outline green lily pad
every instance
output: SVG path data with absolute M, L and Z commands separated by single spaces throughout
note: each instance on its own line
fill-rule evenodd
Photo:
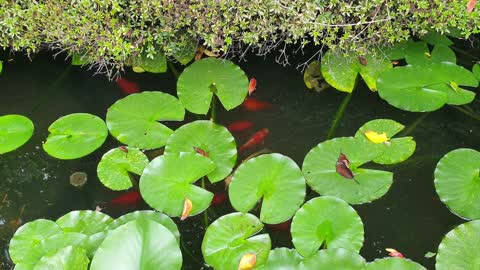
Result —
M 416 143 L 412 137 L 392 138 L 394 136 L 402 130 L 404 129 L 404 125 L 389 119 L 377 119 L 368 122 L 361 126 L 355 135 L 355 137 L 363 140 L 370 144 L 370 147 L 376 147 L 380 153 L 377 157 L 373 159 L 374 162 L 380 164 L 393 164 L 401 162 L 409 158 L 414 152 L 416 147 Z M 385 133 L 389 139 L 387 142 L 379 143 L 374 143 L 367 138 L 365 134 L 368 131 L 373 131 L 379 134 Z
M 431 56 L 430 51 L 427 45 L 427 43 L 423 42 L 414 42 L 410 40 L 410 41 L 407 42 L 407 46 L 405 48 L 405 58 L 406 62 L 410 65 L 418 65 L 420 66 L 425 65 L 431 63 Z
M 31 120 L 21 115 L 5 115 L 0 117 L 0 155 L 14 150 L 25 144 L 29 140 L 33 134 L 34 126 Z
M 312 199 L 304 204 L 297 212 L 293 218 L 291 228 L 292 241 L 299 254 L 305 257 L 313 256 L 321 248 L 344 248 L 356 252 L 360 250 L 363 244 L 364 236 L 364 230 L 362 221 L 354 209 L 344 201 L 338 198 L 329 196 L 323 196 Z
M 309 89 L 313 89 L 317 92 L 320 92 L 330 87 L 325 81 L 322 75 L 321 70 L 321 65 L 319 61 L 312 61 L 308 66 L 305 71 L 304 74 L 304 82 L 307 88 Z
M 230 174 L 236 162 L 237 152 L 234 136 L 224 127 L 216 124 L 211 121 L 194 121 L 194 122 L 186 124 L 176 130 L 168 140 L 165 149 L 166 154 L 172 153 L 189 152 L 196 153 L 195 148 L 200 148 L 208 154 L 208 158 L 213 161 L 216 166 L 215 170 L 207 175 L 210 182 L 214 183 L 222 180 Z
M 291 159 L 283 155 L 274 153 L 275 154 L 266 154 L 250 159 L 239 166 L 235 173 L 229 186 L 229 196 L 232 206 L 238 211 L 247 212 L 254 208 L 259 200 L 263 198 L 260 216 L 260 220 L 265 223 L 276 224 L 283 222 L 291 218 L 304 202 L 306 186 L 302 172 L 296 163 Z
M 2 73 L 3 69 L 3 61 L 0 61 L 0 75 Z
M 263 226 L 262 222 L 254 215 L 235 212 L 225 215 L 216 220 L 207 229 L 202 244 L 202 253 L 206 262 L 215 269 L 230 270 L 237 270 L 241 259 L 245 254 L 252 253 L 256 254 L 256 265 L 259 266 L 266 262 L 271 248 L 271 241 L 268 234 L 254 235 L 262 230 Z
M 129 222 L 141 219 L 145 219 L 157 222 L 165 227 L 170 230 L 177 240 L 177 242 L 180 242 L 180 234 L 176 225 L 171 218 L 164 214 L 160 212 L 148 210 L 144 210 L 140 211 L 137 211 L 126 214 L 116 219 L 108 225 L 108 230 L 113 230 Z
M 248 92 L 248 79 L 243 71 L 236 65 L 230 61 L 222 59 L 212 58 L 206 58 L 195 62 L 186 68 L 179 77 L 177 84 L 177 91 L 179 99 L 188 111 L 198 114 L 207 114 L 214 93 L 223 105 L 225 109 L 230 110 L 240 105 L 244 100 Z
M 296 270 L 300 268 L 300 265 L 304 258 L 294 249 L 290 249 L 282 247 L 283 248 L 276 248 L 270 251 L 267 262 L 263 265 L 254 269 L 261 270 L 279 270 L 277 269 L 286 270 Z
M 431 53 L 431 61 L 434 62 L 447 62 L 456 63 L 456 56 L 453 50 L 448 47 L 444 45 L 438 45 L 433 48 L 433 49 Z
M 55 254 L 43 256 L 35 266 L 32 270 L 87 270 L 90 261 L 86 254 L 85 250 L 81 248 L 70 246 L 65 247 L 65 248 L 58 250 Z
M 373 201 L 383 196 L 389 189 L 393 182 L 393 173 L 385 171 L 366 169 L 359 167 L 364 164 L 378 157 L 380 153 L 378 147 L 374 147 L 367 141 L 350 137 L 343 137 L 326 141 L 321 143 L 312 149 L 306 156 L 304 161 L 302 170 L 309 186 L 318 193 L 324 195 L 336 196 L 351 204 L 360 204 Z M 336 172 L 336 164 L 339 157 L 340 153 L 344 153 L 350 162 L 350 168 L 354 175 L 354 179 L 348 179 Z
M 455 44 L 445 35 L 443 35 L 435 31 L 429 31 L 429 32 L 421 37 L 422 40 L 427 42 L 428 44 L 435 45 L 440 45 L 449 46 Z
M 432 111 L 441 108 L 445 103 L 458 105 L 468 103 L 472 101 L 475 95 L 473 92 L 462 89 L 458 86 L 462 85 L 476 87 L 478 82 L 471 72 L 460 66 L 447 62 L 433 63 L 427 65 L 407 66 L 391 69 L 381 74 L 377 81 L 378 89 L 381 98 L 385 100 L 393 106 L 404 110 L 417 112 Z M 402 77 L 402 81 L 397 79 Z
M 16 231 L 10 242 L 9 249 L 9 253 L 12 260 L 15 264 L 34 264 L 43 254 L 42 250 L 40 249 L 42 241 L 54 235 L 63 234 L 62 229 L 53 221 L 42 219 L 39 219 L 25 224 Z
M 106 120 L 108 128 L 113 136 L 121 142 L 130 146 L 142 149 L 152 149 L 159 148 L 165 145 L 166 141 L 173 131 L 158 121 L 180 121 L 184 119 L 185 111 L 180 102 L 174 97 L 168 94 L 157 92 L 147 92 L 133 94 L 119 100 L 108 109 Z
M 364 269 L 367 270 L 426 270 L 426 268 L 419 264 L 408 259 L 403 258 L 399 258 L 389 257 L 391 258 L 386 258 L 378 259 L 372 262 L 368 263 L 366 268 Z M 464 268 L 467 269 L 469 268 Z
M 478 63 L 474 65 L 472 71 L 474 75 L 477 79 L 478 80 L 480 81 L 480 63 L 479 65 Z
M 111 150 L 104 154 L 101 160 L 98 164 L 97 170 L 97 174 L 101 183 L 112 190 L 123 190 L 131 188 L 133 185 L 129 175 L 130 172 L 139 175 L 141 175 L 145 167 L 148 165 L 149 161 L 147 157 L 143 152 L 136 148 L 128 148 L 126 147 L 121 149 L 117 148 Z
M 213 197 L 212 193 L 193 184 L 197 180 L 211 172 L 215 169 L 215 164 L 207 158 L 199 154 L 182 152 L 178 154 L 168 154 L 155 158 L 145 169 L 140 180 L 140 189 L 142 196 L 146 203 L 157 210 L 165 213 L 170 216 L 180 216 L 182 212 L 185 199 L 190 199 L 192 203 L 192 209 L 189 215 L 195 215 L 207 209 L 210 204 Z
M 355 86 L 358 74 L 362 77 L 367 85 L 372 91 L 376 91 L 377 88 L 376 83 L 377 79 L 382 72 L 392 68 L 392 64 L 385 58 L 375 58 L 371 55 L 368 55 L 363 58 L 365 62 L 362 64 L 359 57 L 355 55 L 346 55 L 329 50 L 323 57 L 321 63 L 321 72 L 327 83 L 338 90 L 345 92 L 351 93 Z
M 480 237 L 480 220 L 475 220 L 460 225 L 446 234 L 439 246 L 436 261 L 436 270 L 449 270 L 480 269 L 480 249 L 477 248 Z
M 135 73 L 136 71 L 134 70 L 140 70 L 152 73 L 163 73 L 167 71 L 167 61 L 165 55 L 161 52 L 157 52 L 149 57 L 144 51 L 138 58 L 133 61 L 134 71 Z
M 173 55 L 173 56 L 177 61 L 183 65 L 186 65 L 192 61 L 195 56 L 195 55 L 197 48 L 196 49 L 197 42 L 193 41 L 188 43 L 184 46 L 178 49 Z
M 182 263 L 182 256 L 180 248 L 173 234 L 165 227 L 157 222 L 146 219 L 139 219 L 141 220 L 132 221 L 117 228 L 108 235 L 98 249 L 91 263 L 90 270 L 105 270 L 109 269 L 122 270 L 147 270 L 154 269 L 177 270 L 181 269 Z
M 366 264 L 365 259 L 356 252 L 341 248 L 330 248 L 318 251 L 313 257 L 306 258 L 302 263 L 299 268 L 303 270 L 315 270 L 319 269 L 338 270 L 357 270 L 364 269 Z
M 59 159 L 76 159 L 90 154 L 102 145 L 108 136 L 108 131 L 104 121 L 98 117 L 87 113 L 76 113 L 64 116 L 58 119 L 49 126 L 48 130 L 50 133 L 46 141 L 43 145 L 43 149 L 50 155 Z
M 456 214 L 462 217 L 470 219 L 480 219 L 480 206 L 476 203 L 480 198 L 480 152 L 470 149 L 457 149 L 447 153 L 438 163 L 435 172 L 435 185 L 436 191 L 442 201 Z

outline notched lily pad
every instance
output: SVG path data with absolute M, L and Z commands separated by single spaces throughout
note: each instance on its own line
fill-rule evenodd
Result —
M 243 212 L 247 212 L 254 208 L 260 199 L 262 199 L 262 205 L 259 219 L 266 223 L 273 224 L 277 224 L 286 221 L 292 217 L 304 201 L 306 185 L 302 172 L 298 166 L 292 159 L 280 154 L 266 154 L 251 159 L 241 164 L 235 173 L 229 186 L 229 196 L 232 206 L 237 210 Z
M 98 117 L 87 113 L 76 113 L 64 116 L 58 119 L 49 126 L 48 130 L 50 133 L 46 141 L 43 145 L 43 149 L 50 155 L 59 159 L 74 159 L 83 157 L 93 152 L 103 144 L 108 135 L 108 131 L 104 121 Z
M 147 53 L 143 52 L 138 58 L 133 61 L 133 67 L 134 72 L 142 72 L 159 73 L 163 73 L 167 71 L 167 60 L 163 52 L 157 52 L 153 55 L 151 57 L 147 56 Z
M 121 147 L 123 148 L 116 148 L 109 151 L 103 156 L 97 167 L 97 174 L 101 183 L 112 190 L 123 190 L 131 188 L 133 185 L 129 175 L 131 173 L 141 175 L 145 167 L 148 165 L 149 161 L 145 154 L 137 148 Z
M 355 270 L 364 269 L 366 264 L 365 259 L 356 252 L 349 250 L 341 248 L 329 248 L 322 250 L 318 251 L 314 256 L 307 258 L 303 261 L 299 268 L 303 270 L 314 270 L 318 269 L 339 270 Z
M 58 250 L 55 254 L 43 256 L 35 266 L 32 270 L 87 270 L 90 261 L 87 255 L 85 250 L 81 248 L 70 246 L 65 247 L 65 248 Z
M 230 270 L 237 270 L 241 259 L 245 254 L 252 253 L 256 255 L 256 265 L 259 266 L 264 264 L 267 260 L 271 247 L 271 241 L 268 234 L 254 235 L 262 230 L 263 226 L 262 222 L 254 215 L 235 212 L 221 217 L 215 221 L 207 228 L 202 244 L 202 253 L 206 262 L 215 269 Z
M 20 115 L 8 115 L 0 116 L 0 155 L 14 150 L 20 147 L 26 143 L 30 139 L 33 134 L 34 126 L 31 120 L 24 116 Z M 1 64 L 0 66 L 0 73 L 1 71 Z
M 282 247 L 283 248 L 276 248 L 270 251 L 267 262 L 263 265 L 256 268 L 256 269 L 261 270 L 276 270 L 280 269 L 285 270 L 296 270 L 300 268 L 303 269 L 300 265 L 304 258 L 300 255 L 298 253 L 295 249 L 290 249 Z
M 367 270 L 427 270 L 426 268 L 419 264 L 415 262 L 408 259 L 402 258 L 396 258 L 390 257 L 392 258 L 388 258 L 378 259 L 372 262 L 368 263 L 366 268 L 364 269 Z

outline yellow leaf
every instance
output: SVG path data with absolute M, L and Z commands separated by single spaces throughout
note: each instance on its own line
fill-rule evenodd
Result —
M 181 218 L 179 219 L 182 221 L 186 219 L 190 213 L 192 209 L 192 201 L 190 199 L 186 198 L 184 202 L 184 205 Z
M 146 71 L 142 68 L 137 66 L 135 66 L 131 69 L 136 73 L 142 73 Z
M 374 143 L 378 144 L 379 143 L 383 143 L 388 141 L 389 139 L 386 134 L 385 132 L 381 133 L 381 134 L 374 131 L 368 130 L 364 133 L 367 138 Z
M 256 264 L 256 254 L 252 253 L 248 253 L 244 255 L 243 256 L 240 261 L 238 268 L 238 270 L 250 270 L 254 268 Z

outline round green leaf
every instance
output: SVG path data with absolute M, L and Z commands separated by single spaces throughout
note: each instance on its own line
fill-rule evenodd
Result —
M 391 257 L 389 258 L 378 259 L 372 262 L 368 263 L 366 268 L 364 269 L 367 270 L 426 270 L 426 268 L 419 264 L 408 259 Z M 450 269 L 448 270 L 452 270 L 454 269 Z M 464 268 L 467 269 L 469 268 Z
M 431 53 L 431 60 L 434 62 L 447 62 L 456 63 L 456 56 L 453 50 L 448 47 L 449 46 L 442 45 L 438 45 L 433 48 L 433 49 Z
M 331 249 L 321 250 L 315 255 L 304 260 L 299 268 L 302 270 L 315 270 L 319 269 L 338 270 L 357 270 L 364 269 L 366 263 L 364 258 L 357 253 L 346 249 L 340 248 L 335 248 Z
M 111 150 L 104 154 L 97 168 L 97 172 L 100 182 L 112 190 L 123 190 L 131 188 L 133 185 L 129 175 L 130 172 L 139 175 L 141 175 L 145 167 L 148 165 L 149 161 L 145 154 L 137 148 L 133 148 L 123 148 L 124 150 L 117 148 Z
M 35 265 L 34 270 L 88 270 L 89 260 L 84 249 L 71 246 L 69 246 L 62 249 L 58 250 L 55 254 L 43 256 L 37 264 Z
M 155 52 L 155 54 L 149 57 L 147 53 L 143 52 L 138 58 L 134 60 L 134 71 L 138 69 L 139 68 L 144 71 L 152 73 L 163 73 L 167 71 L 167 61 L 165 56 L 164 53 L 160 52 Z
M 91 264 L 90 270 L 108 270 L 112 269 L 119 270 L 148 270 L 155 269 L 174 270 L 181 269 L 182 263 L 182 255 L 178 244 L 174 236 L 167 228 L 156 222 L 146 219 L 140 219 L 128 223 L 117 228 L 107 236 L 96 252 Z
M 436 270 L 449 270 L 480 269 L 480 249 L 477 249 L 480 237 L 480 220 L 475 220 L 460 225 L 446 234 L 439 246 L 436 258 Z
M 113 136 L 121 142 L 130 146 L 142 149 L 150 149 L 159 148 L 165 145 L 166 141 L 173 131 L 158 121 L 180 121 L 184 119 L 185 110 L 177 99 L 171 95 L 159 92 L 143 92 L 141 93 L 133 94 L 119 100 L 108 109 L 106 120 L 108 128 Z
M 236 162 L 237 155 L 237 151 L 234 137 L 231 134 L 225 127 L 216 124 L 211 121 L 194 121 L 194 122 L 186 124 L 176 130 L 168 140 L 165 149 L 166 154 L 172 153 L 189 152 L 196 153 L 195 148 L 199 148 L 203 150 L 208 154 L 208 158 L 213 161 L 216 166 L 215 170 L 207 175 L 211 184 L 222 180 L 229 175 Z
M 230 61 L 224 59 L 210 58 L 206 58 L 195 62 L 186 68 L 180 76 L 177 82 L 177 92 L 180 100 L 188 111 L 198 114 L 207 114 L 214 93 L 226 109 L 230 110 L 240 105 L 244 100 L 248 92 L 248 80 L 242 69 Z
M 177 48 L 177 51 L 173 53 L 173 57 L 179 62 L 183 65 L 186 65 L 192 61 L 195 56 L 197 48 L 197 42 L 195 41 L 191 41 L 193 42 L 188 42 L 188 43 L 181 47 Z
M 59 159 L 76 159 L 90 154 L 102 145 L 108 135 L 108 131 L 103 120 L 96 116 L 85 113 L 76 113 L 64 116 L 58 119 L 49 126 L 48 130 L 50 133 L 46 141 L 43 145 L 44 150 L 50 155 Z
M 363 243 L 364 235 L 363 225 L 362 221 L 354 209 L 344 201 L 335 197 L 325 196 L 321 196 L 313 199 L 305 203 L 297 212 L 293 218 L 291 226 L 292 241 L 299 254 L 305 257 L 313 256 L 317 252 L 319 248 L 344 248 L 352 251 L 357 252 L 361 249 Z
M 210 204 L 213 197 L 212 193 L 193 184 L 195 181 L 211 172 L 215 169 L 214 163 L 207 158 L 199 154 L 182 152 L 178 154 L 168 154 L 155 158 L 145 169 L 140 180 L 140 189 L 143 199 L 152 207 L 171 216 L 180 216 L 182 212 L 185 199 L 190 199 L 192 203 L 192 209 L 189 215 L 195 215 L 207 209 Z
M 380 153 L 378 148 L 363 140 L 350 137 L 343 137 L 330 140 L 321 143 L 312 149 L 306 156 L 304 161 L 302 170 L 309 186 L 319 194 L 335 196 L 340 198 L 351 204 L 358 204 L 370 202 L 383 196 L 389 189 L 393 182 L 393 173 L 384 171 L 367 169 L 361 168 L 360 166 L 376 158 Z M 341 152 L 350 160 L 350 168 L 354 175 L 354 179 L 348 179 L 336 172 L 336 164 Z
M 432 45 L 440 45 L 449 46 L 453 44 L 453 42 L 445 35 L 439 33 L 435 31 L 429 31 L 429 32 L 421 37 L 422 40 Z
M 480 205 L 477 203 L 480 198 L 480 152 L 470 149 L 457 149 L 447 153 L 438 163 L 435 172 L 435 185 L 436 191 L 442 201 L 456 214 L 462 217 L 470 219 L 480 219 Z
M 361 64 L 357 58 L 357 64 L 359 73 L 369 89 L 373 91 L 377 91 L 377 80 L 380 75 L 385 71 L 389 69 L 393 68 L 392 63 L 386 58 L 382 56 L 378 57 L 375 57 L 371 55 L 365 55 L 366 65 Z
M 478 63 L 474 65 L 472 71 L 474 75 L 477 79 L 478 80 L 480 81 L 480 64 Z
M 370 144 L 370 147 L 376 147 L 380 153 L 377 157 L 373 159 L 374 162 L 380 164 L 393 164 L 401 162 L 409 158 L 414 152 L 416 147 L 416 143 L 412 137 L 391 138 L 405 128 L 403 125 L 393 120 L 387 119 L 376 119 L 366 123 L 359 128 L 355 135 L 355 137 L 363 140 Z M 365 131 L 374 131 L 380 134 L 385 133 L 388 138 L 390 138 L 387 143 L 375 143 L 369 140 L 365 135 Z
M 260 266 L 266 262 L 271 248 L 271 241 L 268 234 L 254 235 L 262 230 L 263 226 L 262 222 L 254 215 L 241 213 L 236 212 L 222 216 L 211 224 L 207 229 L 202 244 L 202 253 L 206 262 L 215 269 L 230 270 L 237 270 L 240 261 L 243 256 L 248 253 L 252 253 L 256 254 L 256 265 Z
M 34 126 L 31 120 L 26 117 L 19 115 L 5 115 L 0 117 L 0 155 L 14 150 L 25 144 L 29 140 L 33 134 Z M 0 72 L 1 70 L 1 64 L 0 66 Z
M 276 248 L 270 251 L 267 262 L 263 265 L 254 269 L 261 270 L 279 270 L 277 269 L 286 270 L 295 270 L 299 269 L 299 264 L 303 261 L 303 257 L 299 255 L 295 249 L 290 249 L 282 247 L 283 248 Z
M 260 216 L 260 221 L 271 224 L 277 224 L 290 219 L 304 202 L 306 185 L 302 172 L 295 162 L 290 158 L 280 154 L 266 154 L 248 160 L 247 162 L 241 164 L 235 173 L 229 186 L 229 196 L 232 206 L 238 211 L 247 212 L 254 208 L 259 200 L 263 198 Z
M 12 260 L 15 264 L 25 263 L 26 264 L 33 264 L 44 254 L 40 247 L 43 240 L 44 240 L 51 236 L 63 233 L 62 229 L 53 221 L 42 219 L 38 219 L 34 221 L 26 223 L 17 230 L 10 242 L 9 249 L 9 253 Z
M 410 65 L 421 66 L 426 65 L 431 63 L 431 56 L 427 43 L 423 42 L 418 42 L 408 41 L 406 46 L 405 49 L 405 58 L 406 62 Z
M 320 92 L 330 87 L 325 81 L 322 75 L 321 70 L 321 66 L 319 61 L 312 61 L 305 70 L 304 75 L 304 82 L 307 88 L 309 89 L 313 89 L 318 92 Z
M 141 219 L 145 219 L 157 222 L 165 227 L 170 230 L 177 240 L 177 242 L 180 242 L 180 234 L 176 225 L 171 218 L 164 214 L 156 211 L 146 210 L 137 211 L 126 214 L 116 219 L 108 225 L 108 230 L 113 230 L 129 222 Z

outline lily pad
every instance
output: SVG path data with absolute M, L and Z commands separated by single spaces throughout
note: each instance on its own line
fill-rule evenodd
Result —
M 32 270 L 87 270 L 90 261 L 86 254 L 85 250 L 81 248 L 70 246 L 65 247 L 65 248 L 58 250 L 55 254 L 43 256 L 35 266 Z
M 247 212 L 254 208 L 263 197 L 260 215 L 260 220 L 265 223 L 276 224 L 283 222 L 291 218 L 304 202 L 306 186 L 304 177 L 301 170 L 295 162 L 290 158 L 280 154 L 266 154 L 250 159 L 242 163 L 236 171 L 229 186 L 229 196 L 232 206 L 238 211 Z
M 480 269 L 480 249 L 477 248 L 480 237 L 480 220 L 475 220 L 460 225 L 446 234 L 439 246 L 436 261 L 436 270 L 449 270 Z
M 355 270 L 364 269 L 366 264 L 365 259 L 356 252 L 341 248 L 330 248 L 318 251 L 313 257 L 306 258 L 302 263 L 299 268 L 302 270 L 315 270 L 319 269 L 338 270 Z
M 351 137 L 343 137 L 326 141 L 321 143 L 312 149 L 306 156 L 304 161 L 302 170 L 309 186 L 318 193 L 322 195 L 329 195 L 338 197 L 351 204 L 360 204 L 370 202 L 383 196 L 389 189 L 393 182 L 393 173 L 385 171 L 366 169 L 359 167 L 364 164 L 378 157 L 380 153 L 378 148 L 373 146 L 367 141 Z M 350 160 L 350 169 L 353 174 L 353 179 L 346 178 L 337 172 L 336 165 L 341 152 Z
M 256 269 L 261 270 L 279 270 L 277 269 L 286 270 L 296 270 L 300 268 L 303 270 L 299 264 L 303 261 L 303 257 L 299 255 L 295 249 L 290 249 L 282 247 L 283 248 L 276 248 L 270 251 L 267 262 L 263 265 L 256 268 Z
M 377 119 L 368 122 L 359 128 L 355 135 L 356 138 L 362 139 L 371 145 L 371 147 L 375 147 L 379 149 L 380 154 L 372 160 L 379 164 L 393 164 L 401 162 L 409 158 L 414 152 L 416 147 L 416 143 L 412 137 L 391 138 L 404 129 L 403 125 L 395 121 L 388 119 Z M 375 143 L 368 139 L 366 135 L 370 130 L 378 134 L 385 134 L 388 139 L 387 141 Z
M 237 270 L 241 259 L 245 254 L 252 253 L 256 254 L 256 265 L 259 266 L 264 264 L 267 260 L 271 247 L 271 241 L 268 234 L 254 235 L 262 230 L 263 226 L 262 222 L 254 215 L 235 212 L 221 217 L 215 221 L 207 228 L 202 244 L 202 253 L 206 262 L 215 269 L 230 270 Z
M 197 48 L 196 49 L 197 41 L 193 41 L 188 43 L 184 46 L 178 49 L 173 55 L 173 56 L 177 61 L 183 65 L 186 65 L 192 61 L 195 56 L 195 55 Z
M 480 219 L 480 207 L 477 202 L 480 200 L 480 152 L 470 149 L 457 149 L 447 153 L 438 163 L 435 172 L 435 188 L 441 200 L 456 214 L 462 217 L 470 219 Z
M 398 258 L 390 257 L 392 258 L 388 258 L 378 259 L 372 262 L 368 263 L 366 268 L 364 269 L 367 270 L 426 270 L 426 268 L 419 264 L 408 259 L 402 258 Z M 469 268 L 464 268 L 467 269 Z M 454 269 L 449 269 L 452 270 Z
M 356 252 L 360 250 L 363 244 L 364 236 L 364 230 L 362 221 L 354 209 L 344 201 L 338 198 L 329 196 L 323 196 L 312 199 L 304 204 L 297 212 L 293 218 L 291 226 L 292 241 L 299 254 L 305 257 L 309 257 L 315 255 L 320 248 L 344 248 Z
M 14 150 L 25 144 L 29 140 L 33 134 L 34 126 L 31 120 L 24 116 L 20 115 L 10 115 L 0 116 L 0 155 Z M 1 65 L 0 70 L 1 72 Z
M 139 219 L 141 220 L 132 221 L 117 228 L 107 236 L 96 252 L 90 267 L 91 270 L 105 270 L 109 269 L 122 270 L 147 270 L 154 269 L 177 270 L 181 269 L 182 263 L 182 256 L 180 248 L 173 234 L 164 226 L 156 222 L 146 219 Z
M 321 70 L 321 65 L 319 61 L 312 61 L 308 66 L 305 71 L 304 74 L 304 82 L 307 88 L 309 89 L 313 89 L 318 92 L 320 92 L 330 87 L 325 81 L 322 75 Z
M 358 74 L 362 77 L 369 88 L 373 91 L 377 90 L 376 82 L 379 75 L 386 70 L 391 69 L 392 65 L 389 60 L 383 57 L 381 58 L 376 58 L 371 55 L 368 55 L 364 57 L 359 57 L 355 55 L 346 55 L 330 50 L 323 56 L 321 63 L 321 72 L 327 83 L 338 90 L 345 92 L 351 93 L 355 86 Z
M 174 97 L 168 94 L 157 92 L 147 92 L 133 94 L 119 100 L 108 109 L 106 120 L 108 128 L 113 136 L 121 142 L 130 146 L 142 149 L 153 149 L 163 147 L 173 131 L 169 128 L 158 121 L 180 121 L 184 119 L 185 111 L 180 102 Z
M 136 72 L 140 70 L 141 70 L 141 72 L 147 71 L 145 72 L 156 73 L 163 73 L 167 71 L 167 61 L 165 55 L 161 52 L 157 52 L 153 55 L 148 56 L 148 54 L 144 52 L 138 57 L 138 58 L 134 60 L 134 65 L 133 63 L 134 69 L 132 69 Z
M 3 69 L 3 61 L 0 61 L 0 75 L 2 73 Z
M 166 154 L 172 153 L 189 152 L 196 153 L 196 148 L 200 148 L 208 154 L 208 158 L 213 161 L 216 166 L 215 170 L 207 175 L 210 182 L 214 183 L 222 180 L 230 174 L 236 162 L 237 155 L 237 151 L 234 137 L 232 135 L 227 128 L 216 124 L 211 121 L 194 121 L 194 122 L 186 124 L 176 130 L 168 140 L 165 149 Z
M 428 33 L 421 37 L 422 40 L 432 45 L 440 45 L 449 46 L 455 44 L 445 35 L 443 35 L 435 31 L 429 31 Z
M 248 79 L 240 67 L 228 60 L 213 58 L 206 58 L 195 62 L 186 68 L 179 77 L 177 84 L 177 91 L 179 99 L 188 111 L 198 114 L 207 114 L 214 93 L 223 105 L 225 109 L 230 110 L 240 105 L 244 100 L 248 92 Z
M 140 211 L 137 211 L 126 214 L 116 219 L 108 225 L 108 230 L 113 230 L 129 222 L 141 219 L 145 219 L 157 222 L 165 227 L 170 230 L 177 240 L 177 242 L 180 242 L 180 234 L 176 225 L 171 218 L 164 214 L 160 212 L 148 210 L 144 210 Z
M 43 149 L 50 155 L 59 159 L 76 159 L 90 154 L 102 145 L 108 136 L 108 131 L 104 121 L 98 117 L 87 113 L 76 113 L 64 116 L 58 119 L 49 126 L 48 130 L 50 133 L 46 141 L 43 145 Z
M 476 94 L 458 87 L 461 85 L 466 86 L 476 87 L 478 82 L 471 72 L 460 66 L 447 62 L 440 63 L 432 63 L 428 65 L 407 66 L 396 68 L 386 71 L 380 75 L 377 81 L 379 96 L 393 106 L 404 110 L 417 112 L 432 111 L 441 108 L 445 103 L 459 105 L 471 102 Z M 397 79 L 402 77 L 402 81 Z
M 129 175 L 130 172 L 139 175 L 141 175 L 145 167 L 148 165 L 149 161 L 147 157 L 143 152 L 136 148 L 126 148 L 116 148 L 111 150 L 104 154 L 101 160 L 98 164 L 97 170 L 97 174 L 101 183 L 112 190 L 123 190 L 131 188 L 133 185 Z
M 478 63 L 474 65 L 472 71 L 474 75 L 477 79 L 478 80 L 480 81 L 480 63 L 479 65 Z
M 193 206 L 190 215 L 195 215 L 207 209 L 210 204 L 214 194 L 193 184 L 197 180 L 211 172 L 215 169 L 215 164 L 207 158 L 199 154 L 182 152 L 178 154 L 168 154 L 155 158 L 145 169 L 140 180 L 140 190 L 143 198 L 150 206 L 170 216 L 181 216 L 185 199 L 191 200 Z

